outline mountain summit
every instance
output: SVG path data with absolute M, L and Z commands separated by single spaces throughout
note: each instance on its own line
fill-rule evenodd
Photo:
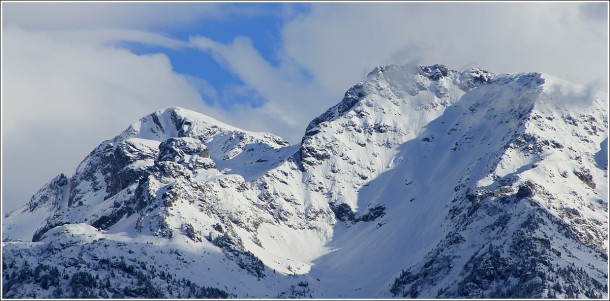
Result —
M 245 131 L 183 108 L 168 108 L 149 115 L 130 125 L 123 133 L 98 145 L 82 162 L 71 177 L 61 174 L 42 187 L 24 207 L 3 217 L 3 297 L 26 298 L 123 298 L 304 297 L 327 298 L 608 298 L 608 265 L 607 94 L 591 94 L 584 88 L 541 73 L 495 74 L 481 69 L 455 70 L 439 65 L 414 67 L 390 65 L 377 67 L 361 82 L 350 88 L 340 102 L 309 123 L 300 145 L 291 145 L 274 134 Z

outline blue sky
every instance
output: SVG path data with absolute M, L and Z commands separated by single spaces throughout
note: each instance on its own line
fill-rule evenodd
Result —
M 340 101 L 345 91 L 364 78 L 375 66 L 385 64 L 444 64 L 455 69 L 477 67 L 498 73 L 540 71 L 600 90 L 608 90 L 608 4 L 604 2 L 574 3 L 374 3 L 323 3 L 95 2 L 33 2 L 27 3 L 2 1 L 2 205 L 5 212 L 25 203 L 38 188 L 61 172 L 71 176 L 81 160 L 102 141 L 113 137 L 144 115 L 169 106 L 180 106 L 206 114 L 219 120 L 247 130 L 272 132 L 298 144 L 308 122 Z
M 279 3 L 262 3 L 252 4 L 244 3 L 239 5 L 239 9 L 256 10 L 256 13 L 228 16 L 223 18 L 203 19 L 187 27 L 171 28 L 163 33 L 175 39 L 185 41 L 195 35 L 202 35 L 221 43 L 231 43 L 234 38 L 242 36 L 248 37 L 263 59 L 274 65 L 279 63 L 276 53 L 281 45 L 281 30 L 285 20 L 295 15 L 307 13 L 310 4 L 302 3 L 285 4 Z M 165 53 L 169 58 L 174 71 L 183 74 L 203 78 L 216 89 L 222 91 L 232 86 L 238 86 L 242 84 L 239 78 L 229 71 L 211 56 L 202 54 L 200 50 L 190 48 L 176 49 L 169 49 L 164 47 L 131 42 L 120 43 L 120 47 L 125 47 L 137 54 Z M 264 100 L 260 98 L 249 95 L 232 94 L 219 98 L 217 104 L 226 110 L 230 110 L 233 104 L 246 104 L 255 108 L 261 106 Z M 216 104 L 203 90 L 204 100 L 210 105 Z M 287 16 L 285 11 L 288 4 L 291 11 Z

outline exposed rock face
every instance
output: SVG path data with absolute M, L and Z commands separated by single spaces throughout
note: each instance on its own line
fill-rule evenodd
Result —
M 454 70 L 442 65 L 412 67 L 389 65 L 375 68 L 366 79 L 348 90 L 342 101 L 311 121 L 300 144 L 292 146 L 276 135 L 240 130 L 200 114 L 179 108 L 170 108 L 150 114 L 90 152 L 70 178 L 62 174 L 43 186 L 25 207 L 3 218 L 3 297 L 208 298 L 214 297 L 425 298 L 484 298 L 607 297 L 608 270 L 607 95 L 597 94 L 593 100 L 575 99 L 573 106 L 555 102 L 558 90 L 579 96 L 579 87 L 541 73 L 495 74 L 480 69 Z

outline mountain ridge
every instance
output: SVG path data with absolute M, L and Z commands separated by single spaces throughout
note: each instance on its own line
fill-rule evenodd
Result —
M 158 296 L 289 297 L 477 297 L 607 297 L 607 196 L 607 164 L 599 163 L 607 133 L 607 95 L 599 94 L 584 107 L 578 87 L 541 73 L 494 74 L 481 69 L 454 70 L 442 65 L 412 67 L 388 65 L 376 67 L 364 80 L 348 90 L 343 100 L 310 122 L 300 144 L 292 146 L 274 134 L 247 132 L 183 108 L 166 108 L 144 117 L 114 138 L 104 142 L 88 155 L 70 179 L 62 174 L 43 187 L 25 207 L 3 218 L 3 260 L 14 266 L 3 271 L 16 270 L 26 274 L 21 285 L 15 282 L 21 276 L 3 275 L 3 281 L 12 285 L 2 293 L 6 296 L 26 296 L 31 284 L 39 296 L 139 296 L 136 287 L 161 286 Z M 45 290 L 39 279 L 25 272 L 30 269 L 26 246 L 38 246 L 47 270 L 63 266 L 69 280 L 56 283 L 61 292 Z M 154 255 L 170 263 L 195 265 L 172 271 L 172 277 L 195 284 L 187 290 L 160 271 L 163 263 L 140 259 L 145 245 L 154 246 Z M 109 281 L 86 286 L 70 284 L 81 281 L 73 267 L 96 263 L 100 271 L 85 270 Z M 68 255 L 85 246 L 98 257 L 71 264 Z M 114 259 L 99 253 L 101 241 L 113 246 Z M 579 104 L 557 103 L 558 93 L 573 97 Z M 119 279 L 138 279 L 139 285 L 121 287 Z M 128 267 L 140 265 L 146 272 L 140 274 Z M 122 271 L 120 276 L 111 277 L 112 271 Z

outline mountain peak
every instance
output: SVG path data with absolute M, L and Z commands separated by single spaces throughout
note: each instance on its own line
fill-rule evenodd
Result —
M 388 65 L 383 65 L 375 67 L 372 71 L 368 73 L 367 77 L 374 77 L 380 74 L 392 72 L 398 70 L 401 72 L 409 74 L 418 74 L 423 76 L 431 80 L 438 80 L 451 74 L 457 72 L 457 70 L 449 69 L 446 65 L 440 64 L 436 64 L 427 66 L 423 65 L 418 66 L 412 65 L 401 65 L 392 64 Z
M 317 131 L 316 129 L 320 123 L 338 118 L 358 105 L 360 101 L 371 95 L 379 95 L 385 100 L 392 100 L 388 104 L 398 105 L 404 97 L 413 97 L 423 92 L 429 92 L 433 94 L 435 99 L 429 97 L 430 105 L 440 102 L 446 102 L 450 92 L 455 86 L 460 90 L 453 95 L 469 91 L 479 86 L 490 83 L 497 75 L 482 69 L 472 68 L 461 71 L 450 69 L 444 65 L 438 64 L 429 66 L 393 65 L 383 65 L 376 67 L 367 75 L 367 79 L 351 87 L 345 94 L 342 101 L 314 119 L 307 127 L 305 137 Z
M 375 97 L 370 96 L 379 96 L 375 104 L 385 106 L 391 110 L 391 106 L 407 105 L 425 107 L 430 107 L 446 106 L 457 100 L 465 93 L 482 86 L 491 84 L 502 85 L 513 84 L 527 88 L 541 87 L 545 82 L 543 74 L 535 72 L 508 74 L 496 74 L 480 68 L 469 68 L 461 71 L 449 68 L 441 63 L 429 66 L 395 65 L 384 65 L 376 67 L 368 74 L 366 80 L 358 83 L 349 89 L 339 103 L 311 121 L 305 132 L 305 137 L 317 132 L 320 123 L 330 121 L 338 118 L 357 107 L 367 111 L 366 107 L 372 108 L 371 102 Z M 423 93 L 433 96 L 417 96 Z M 367 102 L 366 106 L 361 106 L 363 100 Z
M 275 147 L 283 147 L 289 144 L 287 141 L 280 137 L 270 133 L 248 131 L 229 125 L 207 115 L 180 107 L 169 107 L 150 114 L 133 123 L 122 133 L 114 139 L 139 138 L 159 141 L 161 142 L 172 137 L 193 137 L 205 140 L 219 133 L 233 133 L 236 135 L 249 136 L 271 144 Z
M 440 78 L 448 76 L 451 73 L 455 72 L 457 70 L 452 70 L 448 69 L 445 65 L 439 64 L 434 64 L 436 65 L 428 66 L 419 66 L 418 68 L 419 74 L 423 75 L 432 80 L 439 80 Z

